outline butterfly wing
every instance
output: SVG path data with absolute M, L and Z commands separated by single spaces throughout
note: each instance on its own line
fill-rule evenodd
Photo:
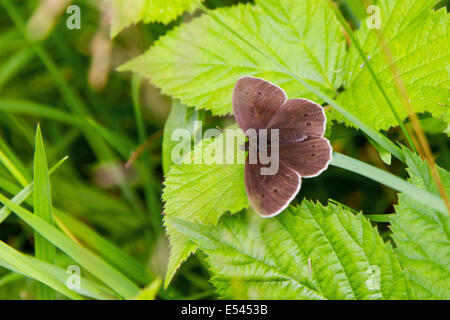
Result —
M 280 148 L 279 152 L 280 162 L 299 173 L 303 177 L 313 177 L 318 175 L 327 168 L 331 160 L 332 149 L 328 140 L 322 137 L 325 131 L 326 119 L 323 108 L 319 105 L 306 99 L 291 99 L 286 102 L 273 116 L 268 125 L 269 129 L 275 128 L 279 129 L 280 139 Z M 292 143 L 284 144 L 281 141 L 290 139 Z
M 280 162 L 299 173 L 301 176 L 306 178 L 318 176 L 322 172 L 327 169 L 332 157 L 332 148 L 328 140 L 322 137 L 310 137 L 304 141 L 284 145 L 280 145 L 279 154 Z
M 326 119 L 323 108 L 319 105 L 306 99 L 292 99 L 285 102 L 272 117 L 268 124 L 268 129 L 279 129 L 280 139 L 284 137 L 300 135 L 313 136 L 321 137 L 325 131 Z
M 243 77 L 238 80 L 233 91 L 233 109 L 236 121 L 240 127 L 244 132 L 250 128 L 257 130 L 260 129 L 266 129 L 269 122 L 272 117 L 281 107 L 285 103 L 287 99 L 285 92 L 281 88 L 262 79 L 250 77 Z
M 294 198 L 300 189 L 301 183 L 301 178 L 299 174 L 285 165 L 281 163 L 278 172 L 274 175 L 261 175 L 261 171 L 262 165 L 258 164 L 249 164 L 248 157 L 245 166 L 245 182 L 246 192 L 250 203 L 254 210 L 263 217 L 272 217 L 278 214 L 287 207 Z

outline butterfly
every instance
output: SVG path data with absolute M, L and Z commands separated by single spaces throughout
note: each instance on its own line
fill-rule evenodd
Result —
M 246 159 L 244 179 L 247 196 L 252 207 L 261 217 L 273 217 L 284 210 L 300 191 L 302 178 L 308 178 L 317 176 L 327 169 L 332 157 L 332 148 L 329 141 L 323 137 L 325 131 L 326 121 L 324 110 L 320 105 L 306 99 L 287 99 L 286 93 L 279 87 L 263 79 L 246 76 L 239 79 L 234 86 L 232 101 L 236 122 L 250 140 L 249 132 L 265 132 L 277 129 L 279 142 L 277 148 L 279 160 L 278 169 L 275 174 L 263 175 L 261 170 L 266 166 L 261 161 L 251 162 L 248 154 Z M 260 154 L 262 147 L 261 138 L 258 138 L 256 147 Z M 269 151 L 272 147 L 270 142 L 264 142 Z

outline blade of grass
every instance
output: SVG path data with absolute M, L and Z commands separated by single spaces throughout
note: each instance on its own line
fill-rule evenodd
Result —
M 0 259 L 3 260 L 3 264 L 12 266 L 14 269 L 19 271 L 26 276 L 36 280 L 57 291 L 69 298 L 79 300 L 83 299 L 82 297 L 73 291 L 67 288 L 65 284 L 63 284 L 59 281 L 51 274 L 40 269 L 40 268 L 33 264 L 28 263 L 28 262 L 21 253 L 12 248 L 2 241 L 0 241 Z
M 145 181 L 144 192 L 148 209 L 148 213 L 152 221 L 152 225 L 155 233 L 161 233 L 161 214 L 160 216 L 161 209 L 159 205 L 160 202 L 152 185 L 158 184 L 152 172 L 153 166 L 148 152 L 143 154 L 141 161 L 144 165 L 140 170 L 144 169 Z M 141 83 L 141 78 L 134 73 L 131 84 L 132 100 L 138 134 L 139 145 L 143 145 L 146 140 L 146 132 L 139 101 L 139 91 Z
M 3 56 L 7 54 L 11 51 L 15 50 L 20 47 L 21 47 L 25 44 L 23 39 L 20 36 L 20 34 L 15 27 L 14 29 L 14 27 L 7 30 L 2 31 L 2 34 L 0 34 L 0 52 Z
M 10 80 L 25 66 L 29 63 L 33 56 L 32 52 L 27 48 L 26 48 L 17 52 L 13 55 L 0 66 L 0 92 L 7 83 Z
M 41 116 L 49 119 L 66 123 L 70 125 L 79 127 L 82 130 L 88 128 L 92 129 L 110 145 L 123 159 L 127 159 L 134 147 L 134 144 L 125 136 L 111 131 L 99 124 L 94 119 L 89 117 L 81 118 L 42 104 L 33 102 L 13 99 L 0 99 L 0 110 L 19 113 L 18 112 L 32 115 Z M 120 185 L 121 192 L 137 212 L 143 212 L 141 201 L 134 190 L 125 183 Z M 112 158 L 112 154 L 111 157 L 107 157 L 111 160 Z
M 388 172 L 370 165 L 358 160 L 336 152 L 333 152 L 333 158 L 330 164 L 337 167 L 342 168 L 366 177 L 380 183 L 397 191 L 405 193 L 410 197 L 434 209 L 446 214 L 447 210 L 445 205 L 441 198 L 434 195 L 425 190 L 420 189 L 400 178 Z
M 139 102 L 139 91 L 141 83 L 141 79 L 137 74 L 133 74 L 131 85 L 132 99 L 134 112 L 136 121 L 137 129 L 138 133 L 139 143 L 140 144 L 144 143 L 145 139 L 146 139 L 145 126 L 143 119 Z
M 11 19 L 28 44 L 31 49 L 41 60 L 53 78 L 55 83 L 67 105 L 71 109 L 73 113 L 82 116 L 89 116 L 90 114 L 88 109 L 77 95 L 67 84 L 51 57 L 38 42 L 35 42 L 29 38 L 24 22 L 12 1 L 8 0 L 4 0 L 2 3 Z M 93 151 L 99 160 L 107 160 L 111 158 L 111 151 L 101 138 L 99 137 L 91 130 L 84 128 L 83 131 Z
M 94 131 L 106 141 L 114 149 L 125 159 L 130 155 L 131 150 L 135 147 L 133 143 L 125 136 L 117 134 L 117 133 L 107 129 L 101 125 L 92 118 L 88 117 L 87 122 Z
M 145 288 L 140 291 L 138 295 L 133 299 L 135 300 L 155 300 L 156 297 L 161 287 L 162 283 L 162 279 L 158 278 L 157 278 Z
M 18 204 L 22 203 L 32 192 L 34 187 L 34 182 L 32 182 L 24 188 L 12 198 L 12 201 Z M 0 224 L 8 217 L 11 212 L 6 206 L 1 209 L 0 210 Z M 50 175 L 69 158 L 66 156 L 55 164 L 49 171 L 49 175 Z M 11 193 L 15 192 L 11 192 L 12 187 L 9 187 L 7 191 Z M 5 190 L 5 184 L 2 183 L 2 186 Z
M 24 186 L 28 185 L 28 181 L 21 172 L 14 164 L 14 163 L 11 159 L 7 157 L 5 153 L 0 149 L 0 161 L 16 180 L 23 186 Z
M 357 28 L 360 26 L 362 19 L 363 21 L 366 16 L 366 11 L 363 4 L 361 0 L 344 0 L 342 3 L 347 12 Z
M 1 111 L 0 116 L 0 120 L 4 127 L 4 128 L 8 127 L 13 132 L 15 132 L 15 139 L 19 138 L 19 133 L 21 133 L 25 139 L 29 147 L 34 147 L 35 130 L 34 126 L 32 127 L 26 122 L 21 118 L 11 113 Z
M 89 247 L 93 249 L 116 267 L 126 275 L 142 285 L 146 285 L 150 282 L 150 278 L 145 268 L 138 262 L 129 256 L 114 244 L 98 234 L 93 230 L 75 218 L 55 208 L 54 211 L 54 217 L 60 219 L 68 229 L 77 239 L 82 241 Z M 20 191 L 11 201 L 18 205 L 20 205 L 33 192 L 33 182 L 30 185 Z M 0 211 L 0 223 L 4 220 L 11 211 L 10 211 L 8 207 L 3 207 Z M 50 175 L 68 158 L 67 156 L 50 169 L 49 174 Z M 10 188 L 5 188 L 8 192 L 13 193 L 16 188 L 8 187 Z M 28 202 L 31 206 L 33 204 Z
M 392 216 L 394 216 L 394 214 L 368 214 L 363 216 L 367 217 L 370 220 L 374 222 L 378 222 L 389 223 L 391 220 Z
M 391 153 L 402 162 L 405 162 L 405 157 L 401 149 L 397 146 L 385 136 L 371 128 L 363 122 L 356 116 L 348 111 L 335 100 L 294 73 L 286 66 L 273 59 L 264 52 L 255 46 L 225 23 L 214 13 L 197 0 L 197 4 L 205 13 L 210 15 L 215 21 L 224 27 L 240 40 L 274 64 L 317 96 L 334 108 L 357 127 L 366 133 L 370 137 Z
M 69 148 L 80 136 L 80 130 L 77 128 L 72 128 L 59 139 L 50 149 L 48 153 L 48 156 L 49 160 L 55 159 L 55 158 L 59 157 L 60 154 L 64 154 Z
M 40 218 L 34 215 L 29 211 L 17 205 L 0 193 L 0 202 L 4 204 L 20 218 L 32 228 L 43 236 L 77 262 L 89 272 L 107 285 L 124 298 L 130 299 L 137 295 L 139 291 L 138 287 L 121 273 L 107 263 L 89 250 L 80 246 L 57 229 Z
M 0 278 L 0 288 L 5 285 L 9 283 L 14 282 L 14 281 L 22 279 L 23 277 L 21 274 L 13 272 L 12 272 L 5 275 Z
M 84 277 L 80 276 L 80 289 L 76 288 L 70 289 L 82 296 L 100 300 L 110 300 L 119 298 L 111 290 L 107 288 L 89 280 Z M 53 265 L 37 259 L 31 256 L 19 252 L 22 256 L 22 258 L 26 261 L 28 265 L 31 265 L 41 270 L 41 272 L 45 273 L 53 277 L 63 285 L 67 286 L 67 281 L 70 275 L 67 271 L 57 265 Z M 26 275 L 6 261 L 0 259 L 0 266 L 9 269 L 17 275 L 22 276 L 28 276 Z
M 34 193 L 33 191 L 34 214 L 50 224 L 50 225 L 54 225 L 50 185 L 47 162 L 41 130 L 39 124 L 37 127 L 35 143 L 34 168 Z M 35 230 L 34 238 L 35 255 L 37 259 L 53 264 L 56 256 L 56 248 Z M 37 286 L 37 299 L 42 300 L 54 300 L 56 296 L 54 291 L 46 285 L 39 283 Z
M 93 249 L 97 252 L 126 275 L 140 284 L 144 285 L 148 284 L 151 280 L 145 268 L 138 262 L 126 254 L 108 240 L 99 235 L 93 230 L 73 217 L 59 210 L 55 210 L 55 215 L 63 221 L 64 223 L 75 236 L 89 247 Z
M 54 107 L 26 100 L 0 98 L 0 110 L 7 112 L 24 114 L 42 117 L 67 124 L 81 129 L 82 130 L 88 128 L 95 130 L 98 135 L 104 138 L 117 153 L 121 155 L 124 159 L 128 158 L 130 152 L 134 147 L 134 145 L 127 137 L 116 132 L 112 132 L 98 123 L 93 118 L 85 117 L 79 117 L 58 109 Z
M 19 159 L 14 152 L 4 140 L 1 136 L 0 138 L 0 152 L 3 152 L 6 158 L 8 158 L 15 168 L 20 174 L 24 180 L 23 181 L 23 182 L 27 181 L 27 182 L 31 180 L 31 176 L 28 171 L 26 167 Z M 17 182 L 21 183 L 19 180 Z

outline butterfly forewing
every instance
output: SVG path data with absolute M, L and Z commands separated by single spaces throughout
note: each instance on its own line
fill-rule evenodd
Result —
M 269 129 L 275 128 L 280 130 L 280 137 L 291 136 L 302 134 L 309 136 L 323 136 L 325 129 L 326 118 L 322 107 L 315 103 L 305 99 L 292 99 L 287 101 L 283 105 L 272 117 L 268 124 Z
M 233 109 L 236 120 L 241 129 L 245 132 L 246 130 L 251 128 L 256 130 L 267 128 L 269 122 L 272 117 L 287 100 L 286 95 L 282 89 L 264 80 L 251 77 L 243 77 L 236 82 L 233 93 Z

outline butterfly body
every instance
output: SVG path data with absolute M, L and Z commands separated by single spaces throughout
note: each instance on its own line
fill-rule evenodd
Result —
M 288 100 L 284 91 L 276 85 L 262 79 L 250 77 L 243 77 L 237 81 L 233 93 L 233 107 L 236 121 L 249 139 L 241 148 L 250 152 L 245 165 L 245 185 L 248 198 L 251 205 L 262 217 L 272 217 L 284 210 L 295 197 L 300 189 L 302 177 L 313 177 L 318 175 L 327 168 L 331 158 L 331 144 L 323 136 L 325 130 L 326 118 L 322 107 L 314 102 L 304 99 L 294 99 Z M 267 164 L 261 158 L 261 152 L 277 156 L 277 170 L 267 172 Z M 251 157 L 252 148 L 258 153 L 258 157 Z

